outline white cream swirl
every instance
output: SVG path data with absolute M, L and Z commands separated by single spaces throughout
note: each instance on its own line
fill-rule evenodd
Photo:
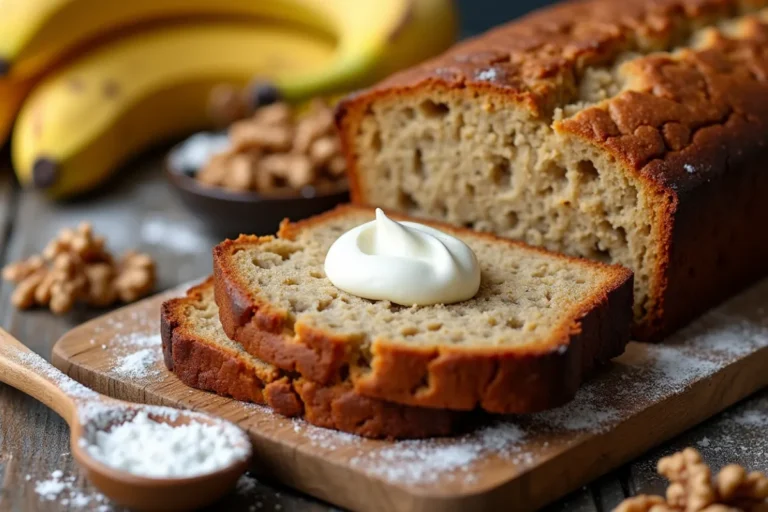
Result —
M 404 306 L 454 303 L 472 298 L 478 291 L 480 284 L 480 266 L 474 253 L 464 242 L 439 230 L 415 222 L 396 222 L 387 217 L 381 209 L 377 209 L 375 220 L 352 229 L 338 238 L 328 251 L 325 261 L 325 272 L 330 281 L 338 288 L 356 296 L 374 300 L 387 300 Z

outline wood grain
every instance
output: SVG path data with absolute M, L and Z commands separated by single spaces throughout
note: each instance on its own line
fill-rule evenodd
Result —
M 522 430 L 525 435 L 509 456 L 492 450 L 469 462 L 467 468 L 439 473 L 433 482 L 386 478 L 380 471 L 382 464 L 404 464 L 391 454 L 399 448 L 391 443 L 366 440 L 332 446 L 316 442 L 317 430 L 249 405 L 187 388 L 161 366 L 158 355 L 152 374 L 143 379 L 126 378 L 113 370 L 126 350 L 125 341 L 133 332 L 156 333 L 156 318 L 162 295 L 96 320 L 69 332 L 54 348 L 54 363 L 73 377 L 103 393 L 130 400 L 205 410 L 237 422 L 252 433 L 260 470 L 296 488 L 336 504 L 358 510 L 449 510 L 490 509 L 514 502 L 517 510 L 534 510 L 622 464 L 768 384 L 768 320 L 764 315 L 768 302 L 768 280 L 723 305 L 663 345 L 632 343 L 625 354 L 592 379 L 574 402 L 556 412 L 502 420 Z M 612 489 L 600 498 L 613 503 L 625 493 L 612 482 Z M 459 447 L 470 441 L 455 438 L 444 442 Z M 370 466 L 357 463 L 360 459 L 373 461 Z M 590 499 L 576 495 L 577 502 Z

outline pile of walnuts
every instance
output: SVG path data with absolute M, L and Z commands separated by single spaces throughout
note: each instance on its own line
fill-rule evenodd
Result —
M 94 235 L 91 225 L 85 222 L 74 229 L 63 229 L 45 248 L 42 253 L 8 265 L 2 271 L 3 279 L 17 284 L 11 298 L 13 304 L 20 309 L 28 309 L 36 306 L 47 307 L 56 314 L 62 314 L 71 310 L 77 302 L 84 302 L 93 307 L 107 307 L 119 301 L 126 303 L 132 302 L 152 291 L 155 283 L 155 263 L 147 254 L 128 251 L 117 262 L 106 249 L 104 237 Z
M 743 467 L 733 464 L 724 467 L 713 479 L 708 465 L 703 462 L 699 452 L 692 448 L 687 448 L 682 451 L 661 459 L 657 467 L 658 472 L 669 480 L 670 484 L 667 489 L 665 497 L 652 495 L 641 495 L 625 500 L 613 512 L 768 512 L 768 476 L 758 471 L 747 473 Z
M 328 186 L 345 179 L 345 161 L 342 155 L 339 138 L 335 130 L 333 110 L 324 102 L 316 98 L 309 106 L 308 110 L 300 115 L 288 104 L 280 102 L 260 107 L 244 118 L 239 118 L 243 111 L 241 106 L 236 112 L 220 113 L 217 117 L 235 118 L 228 130 L 230 147 L 227 151 L 214 155 L 196 175 L 200 183 L 236 191 L 253 191 L 268 193 L 284 189 L 297 190 L 309 185 L 317 187 Z M 238 98 L 231 90 L 217 90 L 232 102 Z M 235 108 L 225 101 L 218 109 Z

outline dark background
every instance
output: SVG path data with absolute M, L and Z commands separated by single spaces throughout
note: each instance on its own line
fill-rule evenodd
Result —
M 513 19 L 531 10 L 554 3 L 554 0 L 458 0 L 461 20 L 461 36 L 464 37 L 482 32 L 492 27 Z

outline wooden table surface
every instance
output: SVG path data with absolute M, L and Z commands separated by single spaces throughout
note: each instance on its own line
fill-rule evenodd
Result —
M 107 235 L 110 247 L 117 252 L 134 247 L 152 254 L 158 263 L 159 278 L 158 292 L 211 272 L 210 248 L 219 241 L 176 197 L 162 176 L 159 150 L 127 165 L 109 185 L 95 194 L 72 203 L 54 204 L 36 194 L 20 190 L 12 177 L 6 152 L 0 154 L 0 265 L 37 253 L 64 226 L 74 226 L 82 220 L 90 221 L 98 232 Z M 762 432 L 768 431 L 768 390 L 763 392 L 552 505 L 549 511 L 608 512 L 625 497 L 637 493 L 663 493 L 666 484 L 655 474 L 655 462 L 659 457 L 688 446 L 696 446 L 716 468 L 733 461 L 757 470 L 768 471 L 768 441 Z M 54 412 L 19 392 L 0 383 L 0 511 L 50 511 L 95 509 L 97 502 L 93 499 L 84 507 L 55 500 L 45 501 L 36 491 L 36 485 L 51 478 L 53 472 L 62 471 L 64 478 L 75 476 L 73 487 L 76 493 L 93 498 L 95 491 L 85 480 L 69 454 L 69 433 L 67 425 Z M 0 286 L 0 325 L 48 359 L 54 342 L 70 328 L 103 312 L 81 309 L 61 318 L 44 311 L 17 312 L 10 303 L 11 286 L 4 282 Z M 240 511 L 326 511 L 334 508 L 280 486 L 244 477 L 237 491 L 213 509 Z M 504 14 L 493 11 L 499 6 L 495 0 L 467 0 L 461 2 L 465 36 L 547 1 L 543 0 L 509 2 Z

